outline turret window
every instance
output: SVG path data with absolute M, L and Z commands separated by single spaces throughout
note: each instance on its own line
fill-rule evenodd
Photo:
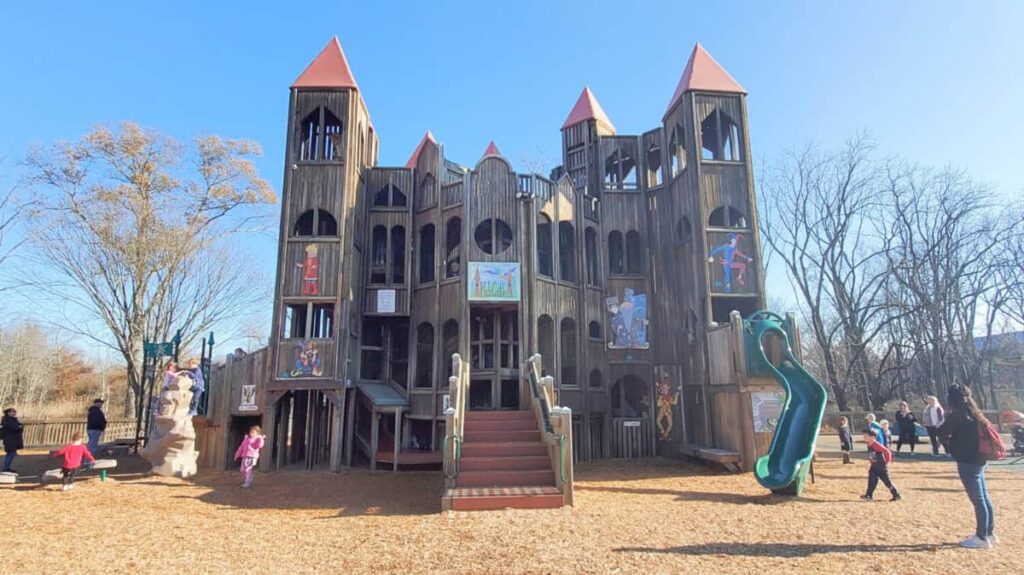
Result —
M 298 133 L 296 138 L 298 160 L 303 161 L 331 161 L 343 159 L 344 154 L 343 125 L 342 121 L 326 107 L 317 107 L 299 122 Z
M 433 224 L 429 224 L 424 226 L 420 229 L 418 251 L 419 255 L 419 284 L 433 282 L 435 278 L 435 228 Z
M 377 225 L 372 229 L 370 260 L 370 284 L 404 284 L 405 265 L 406 235 L 404 226 L 395 226 L 390 229 L 382 225 Z
M 461 265 L 461 219 L 458 217 L 454 217 L 448 220 L 445 229 L 445 278 L 455 278 L 459 276 Z
M 585 233 L 586 280 L 588 286 L 600 286 L 600 266 L 598 254 L 598 238 L 596 230 L 591 227 L 586 227 Z
M 717 106 L 701 123 L 701 156 L 703 160 L 724 161 L 742 161 L 742 157 L 739 125 L 726 113 Z
M 747 229 L 747 221 L 744 214 L 740 211 L 730 206 L 720 206 L 712 211 L 707 222 L 709 227 Z
M 661 151 L 661 146 L 656 143 L 650 145 L 647 151 L 646 161 L 647 165 L 647 187 L 651 188 L 662 185 L 664 180 Z
M 670 177 L 673 178 L 684 172 L 686 165 L 685 142 L 683 127 L 682 124 L 677 123 L 673 128 L 671 135 L 669 146 L 670 162 Z
M 389 182 L 380 188 L 375 194 L 373 204 L 374 207 L 404 207 L 408 204 L 406 196 L 399 187 Z
M 538 273 L 544 277 L 554 278 L 553 261 L 553 249 L 552 222 L 550 218 L 544 214 L 539 214 L 537 222 L 537 247 Z
M 311 209 L 302 213 L 296 221 L 291 234 L 296 237 L 337 237 L 337 223 L 335 219 L 328 211 L 321 209 Z
M 605 146 L 611 145 L 615 147 L 605 156 L 604 167 L 604 188 L 611 190 L 637 190 L 636 159 L 636 139 L 624 139 L 602 140 Z
M 576 254 L 575 233 L 573 225 L 564 221 L 559 223 L 558 227 L 559 231 L 559 251 L 560 279 L 569 282 L 576 282 Z
M 491 255 L 499 254 L 505 251 L 511 246 L 513 237 L 511 228 L 502 220 L 496 218 L 492 218 L 480 222 L 476 228 L 474 234 L 474 238 L 478 247 L 485 253 Z
M 624 235 L 618 231 L 609 232 L 608 244 L 609 275 L 638 275 L 643 273 L 643 247 L 641 235 L 636 230 L 631 230 Z

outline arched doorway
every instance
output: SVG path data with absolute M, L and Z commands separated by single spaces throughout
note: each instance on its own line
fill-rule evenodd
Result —
M 651 386 L 642 378 L 633 374 L 628 374 L 617 379 L 610 389 L 613 427 L 612 448 L 614 457 L 625 458 L 649 457 L 654 455 L 655 449 L 653 431 L 653 403 L 654 399 Z

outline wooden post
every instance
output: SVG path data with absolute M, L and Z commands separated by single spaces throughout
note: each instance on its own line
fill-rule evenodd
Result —
M 376 459 L 378 447 L 379 433 L 379 423 L 380 415 L 378 411 L 374 408 L 372 412 L 371 423 L 372 427 L 371 432 L 371 444 L 370 469 L 371 473 L 376 471 Z
M 402 431 L 401 424 L 401 409 L 396 408 L 394 416 L 395 426 L 395 430 L 393 436 L 393 471 L 398 472 L 398 459 L 400 451 Z
M 346 399 L 348 412 L 347 417 L 345 449 L 345 463 L 346 467 L 351 467 L 352 463 L 354 446 L 354 420 L 356 405 L 356 396 L 354 390 L 351 392 L 353 396 L 350 400 Z M 347 397 L 350 391 L 346 389 L 342 393 Z

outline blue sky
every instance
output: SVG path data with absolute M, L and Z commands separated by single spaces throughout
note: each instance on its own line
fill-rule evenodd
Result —
M 1023 113 L 1017 108 L 1024 104 L 1024 2 L 677 2 L 525 1 L 502 7 L 482 2 L 344 2 L 299 4 L 250 0 L 246 2 L 13 2 L 0 9 L 0 155 L 17 161 L 30 144 L 77 138 L 95 124 L 129 119 L 184 139 L 201 132 L 248 138 L 264 144 L 261 172 L 278 190 L 281 184 L 288 86 L 333 35 L 339 36 L 381 138 L 381 164 L 402 165 L 426 129 L 432 130 L 455 161 L 474 164 L 491 138 L 514 164 L 543 162 L 548 168 L 559 162 L 559 128 L 585 83 L 590 86 L 620 133 L 639 133 L 658 124 L 694 43 L 698 41 L 747 89 L 752 150 L 757 163 L 812 140 L 830 146 L 859 130 L 871 130 L 883 150 L 932 165 L 955 164 L 997 187 L 1006 198 L 1024 195 Z M 274 243 L 263 237 L 251 245 L 272 275 Z

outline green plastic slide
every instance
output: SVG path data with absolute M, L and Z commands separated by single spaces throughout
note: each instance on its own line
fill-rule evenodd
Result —
M 745 322 L 748 362 L 748 370 L 751 375 L 770 375 L 785 389 L 786 396 L 778 423 L 774 431 L 769 453 L 757 460 L 754 471 L 757 482 L 777 494 L 798 496 L 802 493 L 813 455 L 826 405 L 827 393 L 823 385 L 804 369 L 793 354 L 785 320 L 772 312 L 762 311 L 754 314 Z M 781 343 L 782 360 L 778 368 L 771 363 L 765 353 L 762 338 L 765 334 L 776 334 Z

